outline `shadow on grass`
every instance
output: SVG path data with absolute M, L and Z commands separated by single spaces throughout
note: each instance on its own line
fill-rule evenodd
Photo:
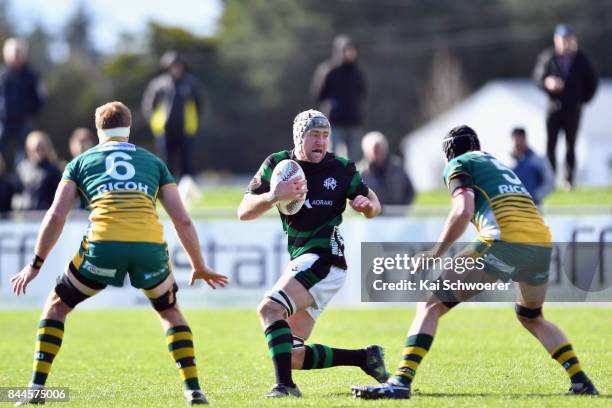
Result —
M 562 393 L 515 393 L 511 394 L 493 393 L 426 393 L 416 392 L 412 396 L 421 397 L 437 398 L 460 397 L 498 397 L 504 399 L 534 398 L 564 397 L 571 398 L 601 398 L 608 399 L 612 397 L 612 395 L 600 395 L 596 396 L 584 395 L 586 396 L 577 395 L 567 396 Z
M 412 395 L 413 398 L 463 398 L 486 397 L 497 397 L 501 399 L 541 398 L 559 397 L 576 398 L 587 398 L 608 399 L 612 399 L 612 395 L 605 395 L 591 396 L 587 395 L 583 396 L 579 395 L 570 396 L 566 396 L 563 392 L 559 393 L 518 393 L 508 394 L 488 392 L 484 393 L 470 393 L 466 392 L 464 393 L 460 392 L 454 393 L 423 393 L 415 390 Z M 328 394 L 329 397 L 351 397 L 350 392 L 336 392 Z

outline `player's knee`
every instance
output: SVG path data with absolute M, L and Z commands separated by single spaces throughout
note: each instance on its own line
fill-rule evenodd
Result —
M 173 313 L 173 310 L 178 310 L 176 304 L 177 299 L 176 297 L 176 293 L 178 290 L 178 286 L 174 281 L 170 288 L 157 297 L 148 297 L 153 307 L 159 314 L 163 316 L 162 313 Z M 153 292 L 150 289 L 149 292 Z
M 260 317 L 264 319 L 281 319 L 285 317 L 285 309 L 279 304 L 267 298 L 266 298 L 258 305 L 257 312 Z
M 265 294 L 265 298 L 264 299 L 258 308 L 259 315 L 263 318 L 286 318 L 293 315 L 296 311 L 296 305 L 292 298 L 283 290 L 271 291 Z
M 427 316 L 433 316 L 440 317 L 446 313 L 449 309 L 449 307 L 438 301 L 428 301 L 421 304 L 420 309 L 420 313 L 421 313 Z
M 302 346 L 298 347 L 294 347 L 292 350 L 291 363 L 292 369 L 301 369 L 303 365 L 305 353 L 305 348 Z
M 527 328 L 537 325 L 542 322 L 543 318 L 542 311 L 542 307 L 530 308 L 517 304 L 516 303 L 515 308 L 516 316 L 523 326 Z
M 173 321 L 171 320 L 179 317 L 182 316 L 177 304 L 176 303 L 176 302 L 171 305 L 169 305 L 166 307 L 160 310 L 156 309 L 156 311 L 159 315 L 161 317 L 167 320 Z
M 73 309 L 68 305 L 54 292 L 48 298 L 44 313 L 48 319 L 49 318 L 59 320 L 63 320 L 68 313 Z

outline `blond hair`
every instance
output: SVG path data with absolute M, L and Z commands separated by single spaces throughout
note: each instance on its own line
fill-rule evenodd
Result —
M 46 158 L 52 163 L 57 165 L 59 161 L 57 154 L 55 150 L 52 142 L 48 134 L 42 131 L 33 131 L 28 134 L 25 141 L 26 153 L 29 151 L 28 146 L 32 145 L 38 141 L 42 142 L 45 148 L 46 154 Z

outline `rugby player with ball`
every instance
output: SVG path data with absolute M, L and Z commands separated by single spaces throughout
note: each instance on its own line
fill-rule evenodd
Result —
M 322 311 L 342 286 L 345 279 L 347 266 L 344 254 L 344 245 L 339 230 L 347 200 L 353 209 L 371 219 L 380 213 L 381 207 L 376 194 L 365 185 L 353 162 L 328 152 L 330 131 L 330 123 L 322 113 L 314 110 L 298 113 L 293 124 L 294 149 L 275 153 L 267 157 L 251 182 L 238 210 L 240 220 L 256 219 L 274 206 L 278 207 L 284 230 L 288 237 L 288 249 L 291 259 L 284 273 L 259 305 L 258 311 L 275 369 L 276 383 L 266 397 L 302 396 L 292 377 L 292 369 L 318 369 L 336 366 L 356 366 L 380 382 L 386 381 L 388 375 L 384 365 L 382 347 L 374 345 L 355 350 L 338 349 L 318 344 L 303 344 L 312 332 L 316 320 Z

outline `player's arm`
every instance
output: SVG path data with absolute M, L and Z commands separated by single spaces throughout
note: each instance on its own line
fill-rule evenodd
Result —
M 25 294 L 27 285 L 37 276 L 43 263 L 53 248 L 60 236 L 68 214 L 73 206 L 77 195 L 77 188 L 75 183 L 71 181 L 61 181 L 59 184 L 55 194 L 53 203 L 44 216 L 35 246 L 34 258 L 31 264 L 25 267 L 17 274 L 11 278 L 11 283 L 15 294 Z
M 303 199 L 307 192 L 307 183 L 305 179 L 294 179 L 280 182 L 275 186 L 273 190 L 259 194 L 248 192 L 245 194 L 238 208 L 237 213 L 238 217 L 241 221 L 252 220 L 258 218 L 280 201 L 290 201 Z
M 188 256 L 189 261 L 192 268 L 192 273 L 188 284 L 191 285 L 198 279 L 202 279 L 215 290 L 217 284 L 224 288 L 227 282 L 227 277 L 223 275 L 218 274 L 207 266 L 202 255 L 199 239 L 195 228 L 182 202 L 176 185 L 172 184 L 164 187 L 160 190 L 159 197 L 164 208 L 171 219 L 179 239 Z
M 375 217 L 380 214 L 381 210 L 381 205 L 377 196 L 374 191 L 368 188 L 367 196 L 361 195 L 356 196 L 354 199 L 349 201 L 350 206 L 356 211 L 361 213 L 367 218 L 371 218 Z
M 472 188 L 463 186 L 454 190 L 452 194 L 452 208 L 447 218 L 441 234 L 438 239 L 437 244 L 431 253 L 433 257 L 441 257 L 465 231 L 474 213 L 474 193 Z

